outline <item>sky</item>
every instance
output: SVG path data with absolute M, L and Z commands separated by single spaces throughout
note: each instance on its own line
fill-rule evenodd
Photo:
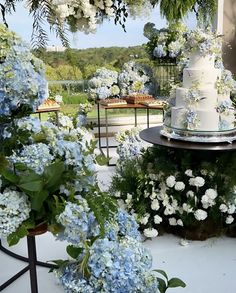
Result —
M 166 26 L 166 21 L 162 18 L 158 7 L 153 10 L 151 14 L 138 19 L 128 19 L 126 23 L 126 34 L 120 26 L 114 24 L 113 20 L 106 21 L 98 27 L 96 34 L 91 34 L 87 35 L 81 32 L 69 35 L 70 44 L 72 48 L 77 48 L 81 49 L 99 47 L 122 46 L 126 47 L 131 46 L 140 45 L 147 42 L 147 40 L 143 35 L 143 28 L 146 22 L 151 22 L 155 23 L 157 28 L 161 28 Z M 7 15 L 7 21 L 10 29 L 19 34 L 22 38 L 28 42 L 30 42 L 32 30 L 32 18 L 20 2 L 17 6 L 16 12 L 11 15 Z M 50 39 L 48 45 L 62 46 L 60 40 L 56 38 L 54 34 L 50 33 L 49 27 L 46 24 L 45 28 L 48 33 Z M 195 25 L 194 15 L 190 14 L 185 21 L 187 25 L 191 28 Z

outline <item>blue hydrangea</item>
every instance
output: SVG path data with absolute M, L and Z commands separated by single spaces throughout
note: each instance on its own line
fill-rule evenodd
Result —
M 166 57 L 167 53 L 165 47 L 164 49 L 163 45 L 158 45 L 158 46 L 154 48 L 153 53 L 154 57 L 160 58 L 162 57 Z
M 60 282 L 68 293 L 77 292 L 91 292 L 95 293 L 99 292 L 110 293 L 154 293 L 152 292 L 158 293 L 158 282 L 156 277 L 150 270 L 152 264 L 152 260 L 151 256 L 141 243 L 131 238 L 123 238 L 119 241 L 111 241 L 106 238 L 96 240 L 90 249 L 90 255 L 88 263 L 88 267 L 91 275 L 87 279 L 80 274 L 79 266 L 72 262 L 63 269 L 56 271 Z
M 72 202 L 67 202 L 64 211 L 57 217 L 57 221 L 64 227 L 64 231 L 58 235 L 58 239 L 62 240 L 66 240 L 70 243 L 76 246 L 81 246 L 82 242 L 86 240 L 90 237 L 98 235 L 99 231 L 95 216 L 90 210 L 88 206 L 87 201 L 79 197 L 80 204 L 70 203 Z
M 22 148 L 19 153 L 15 152 L 7 159 L 14 164 L 19 163 L 26 165 L 29 168 L 33 170 L 38 174 L 42 174 L 44 171 L 45 167 L 49 165 L 53 161 L 54 157 L 55 156 L 51 155 L 49 146 L 45 144 L 41 143 L 36 143 L 38 144 L 27 145 Z
M 41 104 L 48 95 L 48 88 L 42 61 L 33 56 L 28 46 L 22 42 L 19 38 L 12 34 L 11 37 L 13 44 L 11 42 L 9 49 L 6 54 L 4 60 L 0 64 L 0 116 L 7 116 L 12 115 L 14 111 L 18 110 L 22 105 L 26 105 L 30 107 L 32 111 L 35 111 L 37 107 Z M 2 25 L 0 29 L 3 29 Z

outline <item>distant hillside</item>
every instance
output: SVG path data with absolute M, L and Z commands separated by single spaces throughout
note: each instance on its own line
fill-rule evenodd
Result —
M 104 66 L 111 69 L 120 70 L 123 64 L 128 61 L 132 60 L 148 62 L 148 56 L 145 50 L 144 46 L 136 46 L 132 47 L 109 47 L 82 49 L 68 49 L 63 52 L 51 52 L 41 51 L 33 52 L 47 64 L 54 68 L 58 68 L 58 66 L 65 65 L 69 65 L 77 68 L 82 72 L 83 78 L 89 78 L 93 72 L 95 72 L 97 68 Z

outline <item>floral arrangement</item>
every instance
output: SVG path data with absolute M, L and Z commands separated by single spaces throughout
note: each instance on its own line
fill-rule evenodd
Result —
M 133 93 L 139 93 L 152 94 L 154 89 L 154 84 L 152 78 L 152 73 L 150 69 L 146 66 L 130 61 L 124 64 L 121 72 L 119 74 L 115 71 L 109 70 L 105 68 L 101 68 L 97 70 L 93 78 L 89 82 L 89 88 L 90 86 L 89 94 L 92 99 L 98 99 L 115 98 Z
M 68 253 L 76 260 L 56 262 L 58 269 L 57 274 L 66 292 L 124 292 L 150 291 L 158 292 L 159 283 L 157 277 L 150 270 L 152 262 L 150 255 L 142 246 L 137 228 L 137 224 L 134 219 L 122 210 L 117 210 L 116 202 L 106 193 L 101 192 L 98 186 L 95 172 L 97 163 L 102 155 L 95 155 L 94 150 L 96 143 L 92 134 L 82 127 L 77 128 L 78 120 L 60 114 L 57 126 L 49 121 L 43 122 L 30 116 L 20 117 L 13 112 L 5 113 L 6 119 L 1 125 L 0 132 L 0 238 L 6 237 L 10 246 L 16 244 L 19 240 L 42 226 L 62 240 L 66 240 L 71 244 L 67 248 Z M 24 100 L 24 106 L 31 106 L 38 95 L 36 90 L 35 96 L 31 99 Z M 186 286 L 182 281 L 174 282 L 175 286 Z M 14 86 L 18 89 L 18 83 L 21 84 L 21 80 L 16 78 Z M 29 81 L 28 87 L 36 85 L 34 81 Z M 16 59 L 13 68 L 19 64 Z M 14 99 L 21 101 L 21 95 Z M 30 68 L 32 59 L 30 58 L 28 66 Z M 5 94 L 6 103 L 9 97 Z M 25 76 L 21 75 L 22 83 Z M 41 75 L 37 77 L 41 80 Z
M 144 141 L 140 139 L 139 135 L 140 129 L 136 127 L 130 130 L 126 130 L 118 132 L 115 136 L 116 140 L 119 144 L 116 150 L 119 156 L 119 162 L 125 162 L 126 159 L 130 159 L 140 155 L 141 154 L 143 149 L 145 149 L 147 145 Z
M 177 23 L 170 23 L 167 28 L 164 28 L 159 30 L 155 28 L 155 24 L 151 23 L 147 23 L 144 27 L 144 36 L 150 39 L 146 45 L 146 49 L 151 59 L 156 61 L 159 63 L 175 63 L 177 58 L 181 55 L 183 47 L 186 41 L 185 37 L 187 30 L 186 26 L 179 22 Z
M 191 53 L 198 51 L 202 56 L 211 55 L 218 56 L 216 55 L 221 55 L 222 41 L 221 36 L 214 32 L 213 32 L 209 29 L 204 30 L 200 28 L 195 29 L 197 30 L 193 30 L 187 33 L 186 38 L 185 47 L 184 45 L 183 53 L 184 55 L 188 55 Z
M 44 77 L 44 67 L 41 61 L 31 54 L 29 47 L 14 33 L 7 30 L 5 26 L 0 25 L 0 34 L 2 39 L 1 43 L 0 64 L 0 114 L 2 118 L 13 115 L 25 115 L 25 113 L 35 111 L 38 106 L 48 97 L 48 91 L 46 79 Z
M 123 65 L 122 70 L 119 74 L 118 77 L 118 84 L 120 88 L 121 95 L 123 96 L 128 95 L 133 93 L 152 94 L 154 90 L 154 85 L 152 77 L 152 73 L 149 67 L 139 64 L 136 63 L 132 61 L 129 61 Z
M 120 90 L 118 86 L 118 73 L 115 71 L 109 70 L 105 68 L 101 68 L 99 69 L 98 69 L 94 75 L 94 76 L 89 82 L 89 94 L 92 99 L 105 99 L 109 97 L 118 97 L 120 93 Z
M 85 103 L 79 104 L 78 108 L 77 119 L 77 127 L 86 126 L 87 124 L 87 114 L 92 111 L 93 107 L 93 105 L 91 103 L 87 102 Z
M 236 91 L 236 81 L 233 76 L 231 72 L 232 71 L 227 70 L 223 68 L 221 76 L 221 80 L 220 78 L 217 82 L 217 86 L 218 94 L 222 95 L 226 95 L 233 91 Z
M 124 161 L 122 165 L 117 165 L 117 174 L 113 177 L 112 190 L 120 205 L 133 214 L 141 226 L 141 229 L 145 237 L 156 237 L 158 233 L 163 231 L 177 233 L 184 237 L 192 239 L 204 239 L 224 232 L 231 234 L 232 230 L 234 231 L 236 215 L 236 204 L 235 200 L 236 190 L 235 169 L 234 164 L 235 154 L 200 154 L 195 151 L 189 152 L 156 147 L 154 148 L 149 148 L 139 157 Z

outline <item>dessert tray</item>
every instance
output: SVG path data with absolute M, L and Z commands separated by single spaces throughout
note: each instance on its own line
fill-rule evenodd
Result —
M 133 94 L 126 96 L 125 99 L 128 103 L 136 104 L 141 103 L 147 101 L 153 100 L 154 102 L 155 98 L 154 100 L 153 96 L 145 94 L 134 94 L 132 95 Z
M 193 142 L 202 143 L 221 143 L 226 142 L 231 143 L 236 140 L 236 128 L 230 130 L 216 131 L 199 131 L 180 129 L 171 127 L 164 125 L 163 124 L 163 128 L 160 132 L 161 135 L 169 139 L 173 139 L 178 140 Z
M 44 101 L 44 103 L 37 107 L 39 108 L 37 110 L 53 109 L 58 109 L 60 108 L 60 104 L 54 101 L 55 100 L 48 99 Z
M 106 106 L 110 106 L 121 105 L 125 105 L 127 104 L 126 100 L 117 98 L 113 98 L 115 99 L 110 99 L 100 100 L 100 104 Z

